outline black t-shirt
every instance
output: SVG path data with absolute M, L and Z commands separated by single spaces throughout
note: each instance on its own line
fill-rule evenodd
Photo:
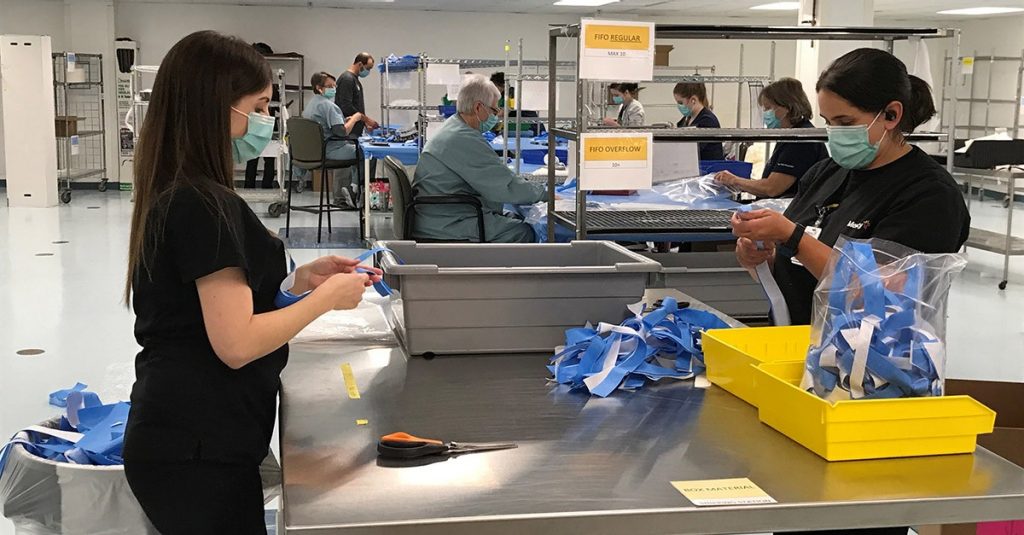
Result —
M 830 247 L 834 245 L 840 235 L 856 239 L 879 238 L 898 243 L 924 253 L 955 253 L 962 247 L 969 234 L 970 218 L 960 190 L 948 172 L 920 149 L 914 146 L 909 153 L 885 166 L 871 170 L 845 170 L 830 159 L 817 163 L 800 181 L 800 190 L 784 214 L 793 222 L 823 228 L 819 240 Z M 809 324 L 811 319 L 813 296 L 818 281 L 809 271 L 778 254 L 774 264 L 774 274 L 787 303 L 793 324 Z M 819 223 L 819 213 L 825 213 Z
M 768 162 L 764 168 L 762 177 L 767 178 L 773 171 L 795 177 L 793 184 L 779 197 L 784 198 L 796 196 L 800 179 L 805 175 L 810 168 L 820 161 L 829 157 L 825 144 L 820 142 L 793 142 L 787 143 L 783 142 L 777 144 Z M 812 128 L 813 124 L 807 119 L 793 126 L 795 128 Z
M 138 269 L 134 275 L 135 337 L 143 349 L 136 358 L 136 381 L 131 396 L 132 408 L 125 439 L 124 455 L 130 462 L 200 460 L 257 465 L 266 456 L 275 421 L 276 399 L 280 386 L 280 374 L 289 357 L 287 345 L 235 371 L 217 357 L 207 336 L 195 280 L 228 267 L 243 268 L 252 291 L 254 314 L 275 310 L 274 299 L 286 272 L 283 242 L 272 236 L 240 196 L 220 186 L 210 185 L 211 192 L 202 192 L 186 184 L 163 196 L 157 201 L 147 234 L 148 270 Z M 159 213 L 167 214 L 162 228 L 152 227 Z
M 350 117 L 356 113 L 365 113 L 365 104 L 362 85 L 358 76 L 347 70 L 338 76 L 336 84 L 337 86 L 335 102 L 339 107 L 346 118 Z M 365 125 L 361 122 L 357 122 L 348 136 L 355 139 L 362 135 Z
M 721 128 L 719 120 L 715 114 L 705 106 L 697 115 L 693 116 L 689 123 L 685 117 L 676 124 L 680 128 L 690 126 L 700 128 Z M 699 160 L 725 160 L 722 142 L 703 142 L 698 144 L 698 154 Z

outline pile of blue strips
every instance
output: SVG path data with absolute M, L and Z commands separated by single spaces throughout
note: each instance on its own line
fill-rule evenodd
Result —
M 606 398 L 617 389 L 631 391 L 641 389 L 650 381 L 657 381 L 664 378 L 689 379 L 704 372 L 701 334 L 705 329 L 728 328 L 727 323 L 711 313 L 687 308 L 679 309 L 676 299 L 666 298 L 661 306 L 644 316 L 642 307 L 632 308 L 636 317 L 627 319 L 620 326 L 602 323 L 595 329 L 590 326 L 567 330 L 566 345 L 558 350 L 548 367 L 556 382 L 569 385 L 574 389 L 585 389 L 591 394 Z
M 87 385 L 79 383 L 73 387 L 50 394 L 50 405 L 67 408 L 66 415 L 61 417 L 58 427 L 52 430 L 35 425 L 23 432 L 28 438 L 14 438 L 0 450 L 0 474 L 2 474 L 13 445 L 20 444 L 31 454 L 54 461 L 86 465 L 123 465 L 122 452 L 125 428 L 129 417 L 130 403 L 124 402 L 103 405 L 96 393 L 86 391 Z
M 942 362 L 944 347 L 933 327 L 919 317 L 918 306 L 928 306 L 921 302 L 924 268 L 920 263 L 910 263 L 909 268 L 899 273 L 900 284 L 889 284 L 900 288 L 888 288 L 880 274 L 871 243 L 848 241 L 842 246 L 832 277 L 820 344 L 811 346 L 807 359 L 807 377 L 804 384 L 820 397 L 831 400 L 848 399 L 878 399 L 942 395 L 943 384 L 936 362 Z
M 389 72 L 405 72 L 417 70 L 419 66 L 419 57 L 415 55 L 406 55 L 399 57 L 392 54 L 377 66 L 380 73 Z

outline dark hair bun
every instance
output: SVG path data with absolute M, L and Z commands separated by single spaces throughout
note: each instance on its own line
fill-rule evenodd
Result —
M 934 103 L 930 86 L 922 79 L 913 75 L 908 75 L 911 85 L 909 102 L 904 104 L 904 114 L 900 124 L 901 131 L 910 132 L 931 120 L 937 113 Z

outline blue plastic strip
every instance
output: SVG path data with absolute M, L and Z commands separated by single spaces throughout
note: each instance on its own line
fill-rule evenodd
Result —
M 591 394 L 606 398 L 616 390 L 636 391 L 651 382 L 667 378 L 689 378 L 704 372 L 703 354 L 700 339 L 703 331 L 710 328 L 729 328 L 725 322 L 709 312 L 678 308 L 678 302 L 667 297 L 659 308 L 626 320 L 617 329 L 603 324 L 600 330 L 587 327 L 567 330 L 565 347 L 552 358 L 548 368 L 557 383 L 569 385 L 573 389 L 585 389 Z M 617 347 L 612 367 L 605 367 L 610 352 Z

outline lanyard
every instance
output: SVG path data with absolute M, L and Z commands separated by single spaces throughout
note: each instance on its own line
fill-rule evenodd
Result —
M 787 326 L 791 324 L 791 318 L 785 298 L 775 278 L 767 261 L 758 265 L 755 269 L 758 279 L 763 291 L 770 302 L 772 317 L 775 325 L 780 326 Z M 753 205 L 744 205 L 739 208 L 739 212 L 748 212 L 753 209 Z M 756 244 L 759 250 L 764 250 L 764 244 L 759 240 Z
M 296 265 L 290 253 L 286 251 L 288 269 L 289 273 L 282 282 L 278 293 L 275 297 L 275 305 L 279 309 L 284 308 L 298 302 L 310 294 L 312 289 L 297 295 L 289 291 L 294 287 L 296 275 Z M 373 284 L 378 294 L 384 297 L 388 297 L 392 295 L 393 291 L 387 283 L 383 279 Z M 388 252 L 392 252 L 388 249 L 383 247 L 379 247 L 367 251 L 354 259 L 358 262 L 362 262 L 367 260 L 377 253 Z M 355 270 L 361 273 L 370 273 L 369 269 L 362 267 L 356 267 Z
M 935 328 L 919 318 L 924 271 L 920 264 L 913 264 L 904 272 L 905 280 L 899 290 L 887 289 L 870 243 L 849 240 L 837 247 L 839 253 L 828 290 L 827 309 L 819 343 L 810 348 L 807 359 L 808 384 L 818 396 L 829 400 L 852 399 L 876 399 L 943 395 L 941 366 L 944 361 L 944 345 L 937 335 Z
M 821 229 L 823 225 L 826 218 L 840 206 L 838 202 L 830 205 L 820 205 L 816 208 L 817 214 L 817 218 L 813 226 Z
M 711 328 L 728 328 L 727 323 L 711 313 L 687 308 L 680 309 L 675 299 L 665 298 L 661 307 L 644 316 L 643 304 L 630 306 L 635 316 L 618 325 L 600 323 L 596 329 L 591 326 L 566 330 L 566 344 L 557 350 L 548 368 L 557 383 L 570 385 L 574 389 L 585 389 L 591 394 L 606 398 L 617 389 L 632 391 L 640 389 L 650 382 L 667 378 L 688 379 L 704 372 L 703 354 L 700 340 L 702 331 Z

